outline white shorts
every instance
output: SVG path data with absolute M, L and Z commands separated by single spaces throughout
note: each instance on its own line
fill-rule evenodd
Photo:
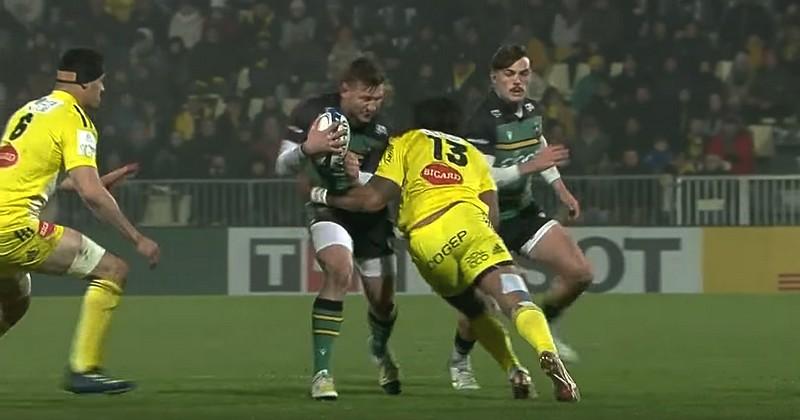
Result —
M 531 255 L 532 251 L 545 235 L 555 226 L 559 224 L 557 220 L 550 220 L 541 227 L 537 231 L 534 235 L 523 244 L 521 248 L 522 255 Z
M 345 247 L 352 256 L 353 250 L 353 241 L 351 236 L 344 227 L 336 223 L 328 221 L 322 221 L 312 224 L 309 229 L 311 236 L 312 244 L 316 253 L 318 253 L 324 249 L 336 245 Z M 362 277 L 382 277 L 395 276 L 396 268 L 396 256 L 392 255 L 377 258 L 359 259 L 355 259 L 355 265 Z

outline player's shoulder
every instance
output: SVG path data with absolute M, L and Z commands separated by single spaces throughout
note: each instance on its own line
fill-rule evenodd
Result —
M 385 142 L 389 141 L 392 134 L 391 129 L 389 125 L 382 117 L 378 116 L 363 128 L 365 134 L 375 139 Z
M 340 97 L 338 93 L 326 93 L 310 97 L 302 101 L 296 106 L 295 110 L 304 113 L 317 115 L 323 113 L 326 108 L 334 107 L 338 108 L 340 104 Z
M 523 112 L 528 115 L 535 114 L 533 115 L 538 115 L 542 114 L 544 110 L 542 106 L 535 100 L 530 98 L 526 98 L 523 103 Z

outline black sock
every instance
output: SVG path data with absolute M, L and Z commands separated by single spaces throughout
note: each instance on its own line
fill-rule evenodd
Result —
M 457 353 L 463 356 L 467 356 L 471 351 L 475 345 L 476 341 L 472 340 L 467 340 L 461 337 L 458 331 L 456 331 L 454 342 L 454 347 Z

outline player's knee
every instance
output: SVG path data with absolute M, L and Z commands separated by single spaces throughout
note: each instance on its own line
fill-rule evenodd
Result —
M 106 254 L 107 261 L 104 265 L 104 269 L 100 272 L 95 274 L 99 277 L 114 283 L 122 289 L 124 289 L 130 269 L 129 265 L 122 259 L 111 254 Z
M 577 260 L 570 264 L 565 273 L 563 274 L 574 286 L 584 290 L 592 284 L 594 277 L 591 264 L 585 257 Z
M 332 261 L 325 264 L 325 268 L 326 280 L 333 283 L 338 290 L 346 290 L 349 288 L 353 273 L 353 269 L 352 260 L 348 259 L 349 260 L 337 261 Z

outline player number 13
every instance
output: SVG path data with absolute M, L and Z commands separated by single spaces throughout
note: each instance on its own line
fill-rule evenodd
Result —
M 435 159 L 439 160 L 443 160 L 443 143 L 447 143 L 449 151 L 446 155 L 448 161 L 458 166 L 464 167 L 468 164 L 467 153 L 467 147 L 460 143 L 450 139 L 443 140 L 441 137 L 430 135 L 427 136 L 434 142 L 433 154 Z

